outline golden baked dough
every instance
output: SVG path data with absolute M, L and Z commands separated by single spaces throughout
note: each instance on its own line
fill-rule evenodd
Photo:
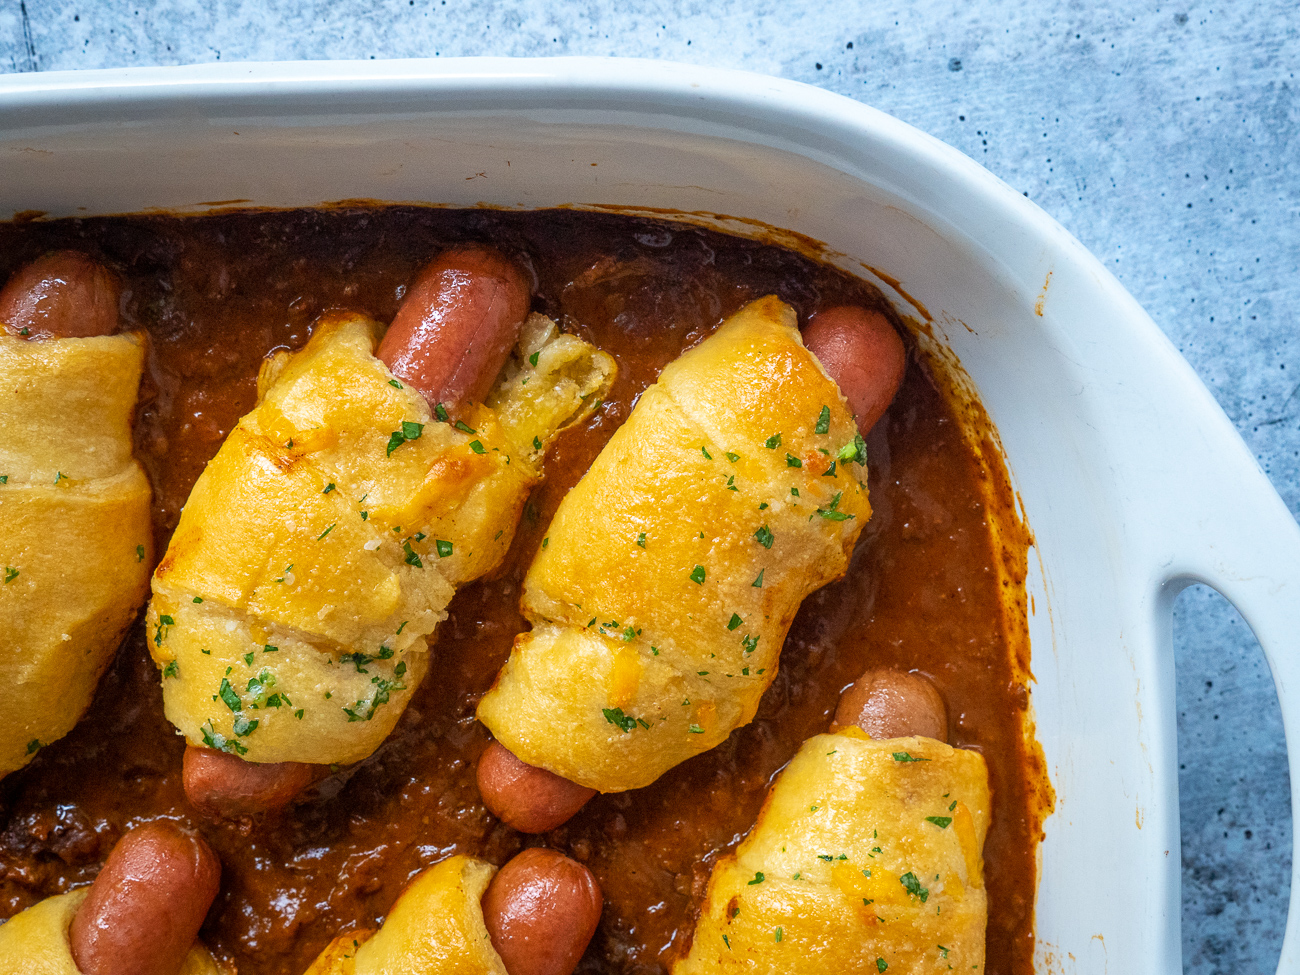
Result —
M 0 975 L 82 975 L 73 960 L 68 934 L 73 917 L 91 890 L 86 887 L 68 893 L 46 898 L 0 925 Z M 197 943 L 187 956 L 178 975 L 229 975 L 229 970 L 217 964 L 205 947 Z
M 69 732 L 89 705 L 97 683 L 144 598 L 152 555 L 149 483 L 132 454 L 131 424 L 143 363 L 143 341 L 135 334 L 31 341 L 0 335 L 0 583 L 0 777 L 23 766 L 40 747 Z
M 366 929 L 339 936 L 326 948 L 305 975 L 509 975 L 491 942 L 483 918 L 481 899 L 497 868 L 480 860 L 457 855 L 439 863 L 417 876 L 400 895 L 378 933 Z
M 983 969 L 987 912 L 981 853 L 989 821 L 990 799 L 985 761 L 979 754 L 918 737 L 873 741 L 855 727 L 807 740 L 774 785 L 754 827 L 734 853 L 716 863 L 688 957 L 674 966 L 673 975 L 699 975 L 727 971 L 797 975 L 970 972 Z
M 437 418 L 421 395 L 405 386 L 373 354 L 382 327 L 362 317 L 335 315 L 319 322 L 311 339 L 298 354 L 282 353 L 263 365 L 256 408 L 243 417 L 195 484 L 167 552 L 155 573 L 147 624 L 150 649 L 162 673 L 166 714 L 192 744 L 220 748 L 256 762 L 350 763 L 366 757 L 388 735 L 429 666 L 428 644 L 456 587 L 496 568 L 509 546 L 528 491 L 539 479 L 543 452 L 559 430 L 587 415 L 613 379 L 614 361 L 537 314 L 529 317 L 513 357 L 488 399 L 454 426 Z
M 750 721 L 775 674 L 785 635 L 803 598 L 845 572 L 850 553 L 868 516 L 865 451 L 843 396 L 799 338 L 794 310 L 772 296 L 751 303 L 725 322 L 714 335 L 666 367 L 560 507 L 526 579 L 523 609 L 534 629 L 520 636 L 496 683 L 479 704 L 478 717 L 521 760 L 605 793 L 643 787 L 677 764 L 720 743 L 736 728 Z

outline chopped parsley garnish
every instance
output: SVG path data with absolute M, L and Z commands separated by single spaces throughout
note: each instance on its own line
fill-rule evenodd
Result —
M 475 453 L 481 455 L 486 452 L 482 443 L 478 440 L 474 440 L 469 443 L 470 449 Z
M 296 719 L 302 720 L 304 713 L 304 709 L 299 708 L 294 713 Z
M 688 576 L 694 583 L 702 585 L 706 577 L 706 571 L 703 566 L 697 564 Z
M 405 556 L 404 560 L 406 564 L 419 568 L 423 568 L 423 563 L 418 553 L 413 550 L 409 539 L 403 541 L 402 546 Z
M 648 730 L 650 727 L 649 723 L 642 719 L 624 713 L 621 708 L 603 708 L 602 712 L 607 722 L 618 727 L 625 733 L 630 733 L 639 725 Z
M 928 889 L 921 885 L 913 872 L 910 871 L 899 878 L 900 882 L 908 892 L 911 895 L 919 898 L 923 904 L 927 901 L 929 894 Z
M 390 681 L 376 676 L 371 678 L 371 683 L 376 686 L 371 698 L 356 701 L 353 706 L 343 708 L 349 722 L 372 720 L 378 707 L 389 702 L 391 692 L 405 690 L 405 685 L 397 681 Z M 404 661 L 395 668 L 395 675 L 398 679 L 406 672 Z
M 766 523 L 761 528 L 754 533 L 754 537 L 764 548 L 771 549 L 774 541 L 774 535 Z
M 786 457 L 786 462 L 788 467 L 797 468 L 801 468 L 803 464 L 802 460 L 787 452 Z
M 712 456 L 702 444 L 700 449 L 704 457 L 708 460 L 713 460 Z
M 434 414 L 438 420 L 445 423 L 449 421 L 449 415 L 443 404 L 440 402 L 434 406 Z
M 783 930 L 781 926 L 777 926 L 775 930 L 774 938 L 775 942 L 781 942 L 783 937 Z
M 454 425 L 454 428 L 463 432 L 473 435 L 477 434 L 477 430 L 470 427 L 461 420 L 457 420 Z
M 726 452 L 725 456 L 729 462 L 733 463 L 737 462 L 739 458 L 739 454 L 732 452 Z
M 330 482 L 324 489 L 322 493 L 327 495 L 337 488 L 336 487 L 335 483 Z
M 242 656 L 246 665 L 251 667 L 255 656 L 255 652 L 251 651 Z
M 739 614 L 733 613 L 728 623 L 728 630 L 733 631 L 741 625 L 743 621 Z
M 540 350 L 531 354 L 528 358 L 530 365 L 537 367 L 540 351 Z
M 389 385 L 399 390 L 403 388 L 402 384 L 398 380 L 394 379 L 390 379 L 388 382 Z
M 219 689 L 219 695 L 221 699 L 232 712 L 239 712 L 243 707 L 242 702 L 237 692 L 235 691 L 227 678 L 223 677 Z
M 800 497 L 799 491 L 797 487 L 792 487 L 790 490 L 791 495 L 795 497 Z
M 7 584 L 11 582 L 19 576 L 20 572 L 18 569 L 12 566 L 6 566 L 4 578 L 4 583 Z
M 178 661 L 172 660 L 167 664 L 162 673 L 164 678 L 177 677 L 179 673 Z
M 33 739 L 26 745 L 26 754 L 31 755 L 40 749 L 43 745 L 39 739 Z
M 766 440 L 764 445 L 769 449 L 774 449 L 780 445 L 781 441 L 781 435 L 779 432 L 774 434 Z
M 949 812 L 955 810 L 957 803 L 955 799 L 948 808 Z
M 638 547 L 645 548 L 646 546 L 646 532 L 641 532 L 638 536 L 636 543 Z
M 754 879 L 748 882 L 747 885 L 755 885 L 765 881 L 765 874 L 760 871 L 755 873 Z
M 548 547 L 549 541 L 549 536 L 544 537 L 541 547 L 544 549 Z
M 867 460 L 866 447 L 862 434 L 857 433 L 853 441 L 841 447 L 837 454 L 838 460 L 842 462 L 853 461 L 860 464 L 865 464 Z
M 761 569 L 759 574 L 751 585 L 752 587 L 759 588 L 763 588 L 763 578 L 765 569 Z
M 159 616 L 159 621 L 156 627 L 154 641 L 156 646 L 161 646 L 161 643 L 165 636 L 164 628 L 174 625 L 174 619 L 169 615 L 164 614 Z M 5 581 L 11 581 L 8 576 Z M 13 575 L 17 575 L 16 569 Z
M 823 405 L 815 425 L 814 433 L 819 435 L 828 433 L 831 419 L 829 407 L 827 405 Z
M 136 547 L 137 562 L 139 563 L 143 561 L 145 553 L 144 547 L 142 544 L 138 544 Z
M 540 451 L 542 448 L 542 444 L 538 436 L 533 437 L 533 445 L 534 449 Z
M 67 475 L 64 475 L 61 471 L 57 471 L 55 480 L 54 482 L 57 486 L 61 481 L 69 479 Z
M 248 720 L 244 715 L 240 714 L 235 717 L 232 727 L 237 737 L 246 737 L 258 728 L 259 720 Z
M 731 947 L 730 943 L 729 938 L 726 934 L 722 934 L 722 938 L 728 950 L 731 950 Z
M 420 438 L 423 430 L 423 424 L 410 421 L 402 421 L 401 429 L 390 434 L 390 439 L 387 446 L 387 455 L 391 456 L 394 451 L 403 444 Z
M 733 475 L 728 478 L 727 484 L 727 489 L 734 491 L 740 490 L 734 485 L 735 476 Z
M 404 630 L 405 626 L 409 624 L 409 621 L 403 621 L 398 628 L 395 633 L 395 635 L 400 635 L 403 630 Z
M 703 734 L 704 730 L 700 725 L 692 723 L 689 727 L 689 733 L 694 734 Z
M 824 472 L 822 476 L 826 476 L 833 477 L 837 476 L 836 473 L 836 462 L 832 460 L 830 467 Z
M 913 757 L 909 752 L 895 752 L 891 755 L 896 762 L 918 762 L 929 761 L 929 759 Z
M 829 504 L 818 508 L 816 514 L 827 520 L 834 521 L 843 521 L 853 519 L 854 515 L 845 513 L 837 510 L 842 497 L 842 492 L 837 492 L 834 496 Z
M 437 554 L 439 558 L 445 558 L 451 556 L 453 552 L 453 543 L 448 540 L 440 540 L 435 540 L 435 546 Z
M 228 740 L 222 735 L 214 730 L 209 720 L 200 729 L 204 743 L 207 747 L 228 753 L 243 755 L 247 754 L 247 748 L 236 741 Z
M 936 816 L 925 817 L 925 821 L 932 823 L 941 829 L 945 829 L 952 823 L 952 817 Z
M 8 479 L 10 475 L 0 475 L 0 484 L 7 484 Z
M 877 957 L 876 964 L 879 974 L 887 971 L 888 965 L 883 957 Z
M 942 953 L 942 957 L 946 959 L 948 956 L 950 949 L 940 944 L 936 946 L 940 951 Z
M 756 648 L 759 641 L 759 637 L 750 635 L 746 635 L 742 640 L 742 644 L 744 647 L 744 653 L 752 653 Z M 761 669 L 758 673 L 763 673 Z
M 333 523 L 325 529 L 317 538 L 318 541 L 326 537 L 333 529 L 336 525 L 336 523 Z

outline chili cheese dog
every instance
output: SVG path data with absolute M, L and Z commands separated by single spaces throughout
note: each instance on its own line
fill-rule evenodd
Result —
M 0 615 L 0 777 L 23 766 L 37 750 L 68 733 L 89 705 L 96 685 L 145 596 L 152 556 L 149 483 L 132 454 L 131 425 L 144 361 L 144 344 L 138 335 L 118 334 L 117 285 L 109 271 L 80 254 L 58 251 L 17 272 L 0 295 Z
M 419 363 L 398 376 L 376 355 L 382 328 L 365 318 L 336 313 L 321 320 L 305 349 L 268 360 L 259 377 L 259 403 L 237 426 L 198 480 L 155 578 L 148 622 L 151 651 L 162 673 L 166 712 L 190 742 L 260 763 L 350 763 L 365 757 L 386 737 L 429 667 L 428 645 L 456 586 L 490 573 L 504 558 L 529 489 L 539 480 L 541 459 L 558 431 L 588 415 L 614 376 L 614 361 L 537 314 L 526 319 L 510 359 L 491 385 L 485 402 L 458 402 L 456 415 L 417 388 L 439 389 Z M 455 287 L 455 273 L 443 277 L 444 287 Z
M 220 975 L 225 972 L 195 936 L 217 892 L 220 867 L 215 855 L 201 839 L 163 821 L 133 829 L 117 843 L 92 886 L 42 900 L 0 926 L 0 975 Z
M 599 885 L 585 867 L 551 850 L 532 849 L 524 851 L 500 869 L 476 859 L 456 855 L 424 871 L 403 891 L 379 930 L 354 931 L 336 938 L 317 959 L 305 975 L 571 975 L 599 921 L 602 901 Z
M 478 767 L 480 788 L 489 807 L 518 828 L 533 831 L 555 827 L 592 793 L 642 788 L 678 763 L 715 746 L 752 717 L 775 672 L 786 633 L 804 596 L 842 574 L 869 512 L 864 444 L 842 391 L 801 341 L 793 309 L 772 296 L 748 304 L 703 342 L 664 370 L 559 509 L 526 580 L 522 607 L 534 629 L 518 637 L 507 664 L 479 705 L 478 716 L 497 738 Z M 890 334 L 902 362 L 901 342 L 882 318 L 877 326 Z M 889 366 L 895 388 L 903 370 Z M 581 787 L 566 790 L 548 775 Z
M 987 768 L 981 756 L 915 732 L 946 726 L 941 700 L 927 680 L 911 673 L 871 672 L 844 693 L 833 732 L 809 739 L 775 782 L 753 828 L 734 853 L 715 864 L 688 957 L 674 966 L 673 975 L 694 975 L 730 971 L 820 975 L 827 971 L 860 975 L 983 970 L 987 907 L 981 853 L 991 811 Z M 857 721 L 897 737 L 872 739 Z

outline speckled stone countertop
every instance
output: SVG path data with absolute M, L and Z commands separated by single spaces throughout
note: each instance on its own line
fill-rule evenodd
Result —
M 469 56 L 625 55 L 743 68 L 809 82 L 869 103 L 959 148 L 1050 212 L 1111 268 L 1185 355 L 1227 412 L 1294 513 L 1300 513 L 1300 47 L 1300 15 L 1295 0 L 1262 0 L 1239 4 L 1132 2 L 1093 3 L 921 0 L 911 3 L 654 0 L 330 0 L 0 0 L 0 72 L 248 60 Z M 1175 614 L 1182 832 L 1184 970 L 1197 973 L 1273 971 L 1280 948 L 1289 883 L 1291 834 L 1289 788 L 1280 715 L 1267 667 L 1247 626 L 1219 595 L 1199 586 L 1180 596 Z

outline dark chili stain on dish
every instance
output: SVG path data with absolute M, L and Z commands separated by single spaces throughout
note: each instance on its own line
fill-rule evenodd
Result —
M 956 409 L 915 361 L 892 408 L 868 437 L 872 516 L 846 578 L 805 601 L 755 722 L 644 790 L 596 798 L 569 825 L 529 841 L 488 815 L 477 794 L 473 767 L 487 739 L 473 711 L 524 624 L 517 609 L 522 577 L 558 504 L 664 365 L 750 299 L 774 292 L 807 315 L 841 302 L 881 303 L 869 286 L 779 247 L 647 219 L 565 211 L 530 213 L 392 208 L 36 222 L 0 226 L 0 279 L 49 248 L 75 246 L 107 261 L 124 275 L 123 317 L 152 338 L 135 440 L 153 483 L 158 552 L 162 553 L 193 481 L 254 398 L 257 368 L 271 349 L 301 347 L 320 311 L 341 305 L 389 320 L 412 273 L 443 246 L 466 240 L 489 240 L 528 263 L 537 281 L 535 307 L 618 357 L 619 380 L 592 420 L 560 438 L 502 571 L 457 593 L 436 645 L 437 662 L 391 738 L 365 763 L 339 771 L 279 818 L 217 826 L 199 820 L 180 790 L 181 740 L 163 715 L 157 678 L 138 625 L 125 642 L 85 721 L 0 786 L 0 917 L 91 880 L 126 827 L 165 816 L 201 829 L 223 861 L 222 891 L 202 932 L 207 944 L 246 975 L 299 975 L 332 936 L 383 917 L 410 876 L 457 851 L 502 863 L 528 842 L 555 846 L 593 868 L 607 896 L 601 927 L 580 967 L 583 972 L 660 973 L 685 950 L 712 863 L 749 830 L 772 778 L 806 737 L 826 729 L 840 691 L 870 664 L 922 670 L 934 679 L 947 700 L 955 744 L 977 748 L 988 758 L 995 802 L 985 861 L 990 904 L 987 971 L 1031 973 L 1036 846 L 1040 833 L 1041 760 L 1026 742 L 1023 618 L 1009 626 L 1000 595 L 999 549 L 988 527 L 996 518 L 1015 520 L 1010 491 L 987 491 L 988 471 L 965 436 Z

